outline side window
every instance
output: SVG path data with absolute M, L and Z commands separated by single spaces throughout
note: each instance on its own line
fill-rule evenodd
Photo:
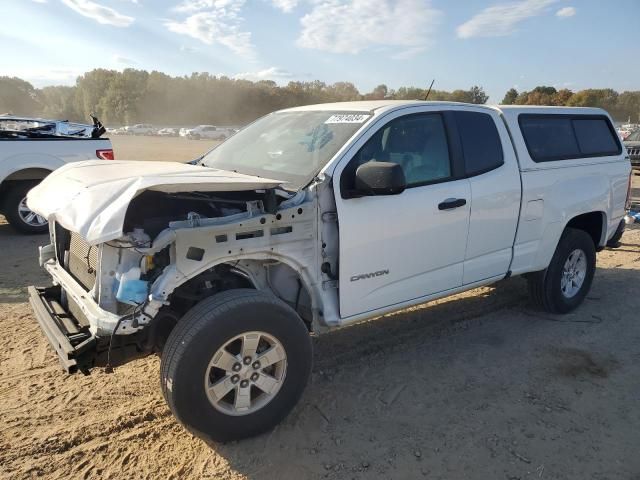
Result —
M 604 118 L 600 119 L 574 119 L 573 123 L 579 147 L 582 153 L 586 155 L 599 155 L 603 156 L 610 155 L 618 155 L 620 152 L 620 146 L 609 126 L 608 122 Z
M 492 117 L 488 114 L 476 112 L 456 111 L 454 113 L 461 141 L 463 151 L 466 174 L 470 176 L 481 174 L 499 167 L 504 164 L 502 145 L 496 126 Z
M 537 162 L 542 161 L 550 161 L 565 158 L 575 158 L 580 156 L 578 145 L 573 132 L 573 128 L 569 117 L 552 117 L 531 115 L 531 116 L 520 116 L 520 124 L 522 132 L 530 154 L 533 160 Z
M 342 173 L 341 186 L 343 191 L 353 189 L 355 172 L 359 166 L 370 161 L 391 162 L 401 165 L 404 171 L 408 187 L 417 186 L 445 180 L 451 176 L 451 169 L 447 138 L 443 119 L 440 114 L 415 114 L 394 119 L 377 131 L 357 153 Z
M 520 127 L 531 158 L 536 162 L 563 160 L 598 156 L 617 155 L 621 153 L 621 147 L 607 118 L 602 116 L 568 115 L 546 115 L 528 114 L 519 116 Z

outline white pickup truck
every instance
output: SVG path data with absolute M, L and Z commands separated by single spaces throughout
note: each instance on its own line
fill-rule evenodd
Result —
M 113 159 L 113 150 L 109 140 L 99 138 L 105 131 L 96 119 L 94 125 L 77 124 L 64 121 L 38 119 L 9 116 L 0 116 L 0 211 L 14 228 L 23 233 L 37 234 L 48 231 L 47 222 L 45 218 L 31 211 L 26 204 L 26 195 L 29 190 L 57 168 L 67 163 L 91 159 Z
M 54 286 L 28 289 L 35 315 L 67 371 L 86 371 L 95 366 L 114 366 L 153 352 L 161 355 L 161 389 L 175 417 L 196 435 L 220 441 L 243 438 L 266 431 L 282 420 L 299 399 L 311 371 L 312 349 L 309 333 L 340 327 L 520 274 L 528 278 L 533 302 L 552 313 L 566 313 L 579 306 L 589 290 L 595 272 L 596 252 L 621 237 L 629 188 L 631 165 L 606 112 L 600 109 L 482 106 L 455 103 L 381 101 L 328 104 L 288 109 L 262 117 L 202 157 L 196 165 L 155 162 L 88 162 L 62 167 L 29 193 L 28 205 L 51 222 L 51 244 L 40 249 L 40 262 L 52 277 Z

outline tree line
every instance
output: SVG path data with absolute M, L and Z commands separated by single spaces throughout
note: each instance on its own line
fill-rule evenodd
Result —
M 514 88 L 507 91 L 501 103 L 508 105 L 539 105 L 585 107 L 596 107 L 605 109 L 615 119 L 619 121 L 629 121 L 640 123 L 640 91 L 627 91 L 620 93 L 610 88 L 600 89 L 587 89 L 574 92 L 568 89 L 557 89 L 551 86 L 538 86 L 532 90 L 519 92 Z
M 73 121 L 86 121 L 89 113 L 96 114 L 107 126 L 145 122 L 163 125 L 216 124 L 223 125 L 244 124 L 274 110 L 308 104 L 355 100 L 380 99 L 424 99 L 429 89 L 414 87 L 403 87 L 393 90 L 383 84 L 376 87 L 370 92 L 362 93 L 350 82 L 292 81 L 282 87 L 270 80 L 253 81 L 201 73 L 175 77 L 160 72 L 129 69 L 122 71 L 95 69 L 78 77 L 74 86 L 52 86 L 37 88 L 25 80 L 14 77 L 0 77 L 0 113 L 67 119 Z M 534 105 L 551 105 L 600 106 L 607 109 L 618 119 L 637 118 L 640 108 L 640 92 L 618 93 L 609 89 L 579 91 L 557 90 L 553 87 L 539 87 L 529 92 L 508 91 L 502 103 Z M 487 102 L 488 96 L 482 87 L 474 86 L 467 90 L 442 91 L 434 90 L 429 92 L 428 100 L 443 100 L 482 104 Z

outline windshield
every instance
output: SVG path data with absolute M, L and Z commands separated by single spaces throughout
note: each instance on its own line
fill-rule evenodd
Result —
M 640 130 L 637 130 L 633 132 L 624 140 L 627 141 L 640 141 Z
M 230 170 L 245 174 L 285 181 L 284 187 L 289 190 L 297 190 L 306 185 L 329 161 L 336 153 L 370 117 L 369 113 L 336 111 L 298 111 L 296 112 L 278 112 L 265 116 L 234 135 L 204 156 L 202 164 L 208 167 Z

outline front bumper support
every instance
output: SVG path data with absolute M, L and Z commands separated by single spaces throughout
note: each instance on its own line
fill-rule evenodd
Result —
M 56 299 L 59 295 L 59 287 L 41 288 L 30 286 L 28 290 L 29 301 L 32 307 L 35 316 L 42 330 L 45 334 L 50 344 L 58 355 L 60 361 L 66 373 L 74 373 L 78 371 L 87 372 L 93 365 L 94 355 L 96 344 L 96 338 L 85 328 L 79 327 L 70 316 L 66 315 L 60 306 L 56 303 Z

